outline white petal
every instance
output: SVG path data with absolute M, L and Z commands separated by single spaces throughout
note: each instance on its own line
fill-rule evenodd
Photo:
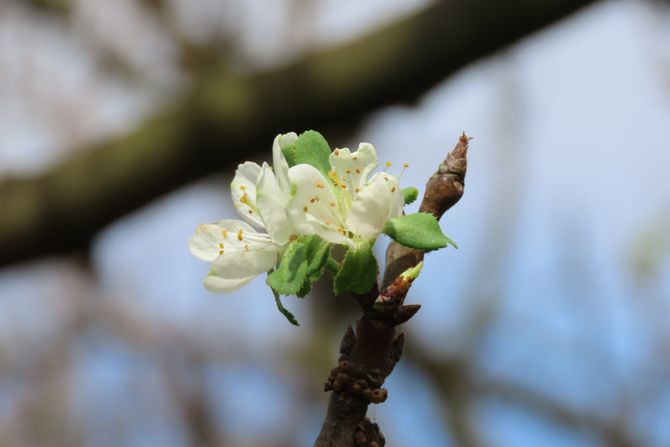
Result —
M 212 292 L 217 293 L 228 292 L 233 291 L 243 286 L 256 277 L 256 275 L 250 276 L 246 278 L 238 279 L 228 279 L 217 276 L 213 273 L 211 273 L 204 279 L 204 285 L 206 289 Z
M 295 232 L 288 218 L 287 209 L 289 197 L 288 190 L 282 190 L 271 168 L 264 162 L 257 186 L 257 204 L 260 215 L 267 231 L 274 241 L 280 244 L 288 243 L 290 236 Z
M 275 245 L 260 247 L 249 244 L 247 249 L 239 252 L 227 252 L 215 259 L 212 265 L 212 274 L 225 279 L 241 279 L 267 272 L 275 266 L 277 261 L 280 246 Z
M 288 176 L 288 170 L 289 168 L 288 163 L 281 149 L 283 146 L 293 144 L 298 138 L 297 134 L 291 131 L 290 133 L 277 135 L 273 143 L 273 166 L 276 178 L 282 190 L 286 192 L 290 192 L 290 188 Z
M 256 186 L 260 173 L 261 168 L 258 164 L 251 162 L 246 162 L 239 165 L 234 178 L 231 184 L 231 194 L 234 206 L 242 217 L 251 224 L 263 228 L 263 223 L 258 214 L 256 202 Z
M 231 253 L 238 253 L 247 250 L 252 246 L 257 247 L 275 246 L 269 236 L 263 233 L 259 233 L 248 224 L 242 221 L 236 220 L 223 220 L 215 224 L 202 224 L 197 227 L 195 233 L 189 240 L 189 247 L 192 254 L 200 259 L 211 262 L 223 254 Z
M 343 219 L 340 208 L 340 204 L 331 186 L 331 182 L 324 177 L 317 169 L 310 165 L 300 164 L 289 168 L 289 177 L 293 191 L 288 208 L 289 217 L 293 225 L 298 232 L 304 234 L 315 234 L 330 242 L 338 244 L 351 244 L 350 239 L 346 235 Z
M 357 151 L 351 153 L 348 148 L 336 149 L 332 152 L 329 158 L 330 164 L 340 183 L 347 185 L 346 191 L 351 195 L 352 199 L 356 196 L 360 188 L 366 183 L 368 175 L 376 168 L 378 162 L 376 152 L 373 146 L 368 143 L 361 143 Z
M 385 173 L 377 173 L 368 183 L 364 185 L 354 201 L 346 221 L 347 227 L 355 234 L 369 240 L 375 239 L 381 231 L 385 223 L 390 219 L 399 216 L 402 212 L 404 201 L 397 178 Z

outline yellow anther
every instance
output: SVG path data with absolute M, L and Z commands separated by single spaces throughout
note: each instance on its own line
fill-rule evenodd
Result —
M 347 169 L 345 172 L 348 174 L 351 174 L 352 170 L 351 172 L 351 169 Z
M 304 206 L 303 209 L 304 212 L 308 212 L 308 208 L 309 210 L 308 206 Z
M 356 157 L 355 155 L 353 158 L 354 161 L 358 159 L 357 155 Z
M 224 248 L 224 244 L 223 243 L 219 243 L 219 245 L 218 245 L 221 250 L 225 249 Z
M 227 239 L 228 237 L 228 231 L 226 230 L 222 230 L 222 235 L 224 239 Z
M 297 240 L 298 236 L 295 234 L 291 234 L 289 237 L 289 241 L 292 241 Z
M 243 191 L 244 191 L 248 188 L 244 185 L 240 185 L 240 189 Z
M 249 214 L 253 214 L 253 210 L 249 209 L 248 212 Z
M 335 207 L 336 206 L 335 202 L 330 202 L 330 207 Z
M 391 190 L 392 194 L 394 191 L 395 193 L 396 187 L 393 187 Z
M 409 163 L 403 163 L 403 168 L 406 169 L 410 167 Z
M 361 173 L 360 169 L 356 168 L 358 169 L 355 169 L 356 174 L 360 174 Z
M 317 201 L 317 197 L 313 197 L 311 198 L 310 199 L 310 203 L 315 203 L 313 202 Z
M 356 188 L 355 191 L 357 193 L 361 192 L 360 191 L 360 188 Z
M 392 165 L 393 164 L 389 161 L 388 160 L 385 164 L 386 168 L 390 168 Z
M 240 241 L 244 240 L 243 239 L 243 231 L 244 230 L 240 229 L 237 234 L 237 239 Z
M 335 156 L 339 156 L 339 149 L 335 149 L 334 152 Z
M 224 250 L 220 250 L 219 253 L 219 255 L 223 255 L 224 254 Z

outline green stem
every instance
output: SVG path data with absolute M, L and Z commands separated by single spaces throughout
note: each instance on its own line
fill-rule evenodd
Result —
M 339 263 L 331 256 L 329 256 L 327 260 L 326 266 L 334 273 L 336 273 L 339 271 L 340 267 Z

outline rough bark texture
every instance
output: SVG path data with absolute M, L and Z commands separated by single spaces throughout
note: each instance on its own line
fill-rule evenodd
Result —
M 85 248 L 99 230 L 117 218 L 190 181 L 267 149 L 269 143 L 277 132 L 312 128 L 323 129 L 337 125 L 349 125 L 379 107 L 401 101 L 411 101 L 463 66 L 504 47 L 592 2 L 588 0 L 450 0 L 435 4 L 420 12 L 343 46 L 308 55 L 287 66 L 252 75 L 235 75 L 223 68 L 204 74 L 193 83 L 195 87 L 168 110 L 150 119 L 130 134 L 86 148 L 46 173 L 32 178 L 7 179 L 0 186 L 0 205 L 3 217 L 0 221 L 0 266 L 40 256 Z
M 314 447 L 382 447 L 386 442 L 378 426 L 365 418 L 369 403 L 380 403 L 386 400 L 388 393 L 382 386 L 401 356 L 405 339 L 403 333 L 396 335 L 396 327 L 411 318 L 421 307 L 417 304 L 404 305 L 404 301 L 413 280 L 403 278 L 399 274 L 423 261 L 423 251 L 406 248 L 394 242 L 389 245 L 387 252 L 385 278 L 381 292 L 376 285 L 368 294 L 353 296 L 361 308 L 363 314 L 357 323 L 355 332 L 350 326 L 346 331 L 341 342 L 339 363 L 332 371 L 325 385 L 325 391 L 332 391 L 325 419 Z M 427 182 L 420 210 L 432 213 L 438 219 L 463 196 L 467 164 L 467 151 L 469 138 L 463 133 L 455 147 Z

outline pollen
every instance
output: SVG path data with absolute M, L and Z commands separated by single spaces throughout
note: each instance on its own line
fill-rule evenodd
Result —
M 244 240 L 243 239 L 243 231 L 244 230 L 240 229 L 237 234 L 237 239 L 240 241 Z

